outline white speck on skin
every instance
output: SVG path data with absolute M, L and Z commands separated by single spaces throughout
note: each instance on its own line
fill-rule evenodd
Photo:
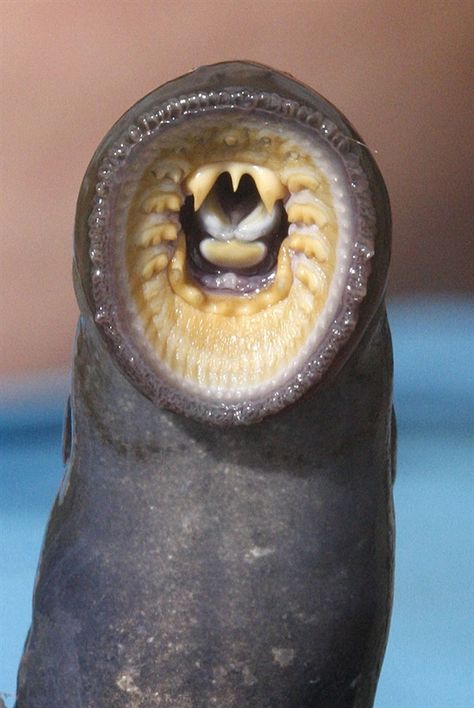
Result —
M 259 559 L 266 556 L 273 554 L 275 551 L 275 549 L 271 547 L 265 547 L 255 546 L 247 551 L 244 557 L 246 561 L 250 562 L 256 559 Z
M 293 649 L 285 648 L 280 648 L 274 647 L 272 649 L 273 661 L 279 664 L 281 668 L 285 668 L 289 666 L 293 661 L 295 657 L 295 652 Z
M 133 677 L 131 673 L 123 673 L 116 682 L 116 684 L 120 690 L 124 691 L 125 693 L 134 694 L 140 693 L 140 691 L 135 684 Z

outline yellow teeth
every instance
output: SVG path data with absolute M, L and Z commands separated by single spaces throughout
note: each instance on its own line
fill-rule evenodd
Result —
M 200 250 L 203 256 L 210 262 L 217 266 L 229 268 L 246 268 L 256 265 L 263 260 L 267 251 L 266 245 L 259 241 L 255 241 L 249 243 L 238 241 L 234 239 L 227 241 L 219 241 L 212 238 L 206 238 L 200 244 Z
M 309 263 L 299 263 L 296 268 L 295 275 L 314 295 L 319 295 L 325 290 L 325 277 L 324 273 L 316 264 L 307 262 Z
M 244 174 L 252 177 L 265 207 L 269 213 L 273 210 L 276 201 L 283 198 L 286 194 L 286 190 L 279 178 L 271 169 L 262 166 L 239 162 L 229 161 L 223 161 L 200 167 L 185 180 L 185 190 L 194 196 L 194 206 L 195 212 L 199 209 L 214 185 L 218 177 L 225 172 L 229 173 L 234 191 L 237 191 L 241 179 Z
M 182 272 L 176 269 L 172 269 L 169 274 L 170 281 L 175 291 L 182 299 L 182 300 L 195 307 L 199 308 L 205 301 L 205 295 L 194 285 L 184 282 Z
M 164 241 L 172 241 L 177 238 L 178 228 L 176 224 L 168 222 L 156 224 L 148 227 L 139 232 L 137 240 L 137 245 L 144 247 L 161 244 Z
M 330 245 L 328 240 L 323 233 L 321 233 L 316 225 L 306 227 L 303 225 L 291 224 L 289 230 L 289 236 L 286 243 L 292 250 L 303 253 L 309 258 L 314 258 L 318 261 L 323 263 L 328 261 L 330 254 Z
M 174 157 L 173 160 L 159 160 L 151 169 L 152 174 L 159 180 L 167 179 L 170 180 L 176 184 L 180 183 L 184 176 L 189 170 L 189 163 L 184 158 Z
M 319 185 L 319 180 L 309 175 L 298 174 L 300 175 L 293 175 L 289 177 L 287 185 L 290 192 L 294 193 L 304 189 L 309 189 L 313 191 L 316 191 Z
M 187 303 L 196 307 L 201 311 L 230 317 L 256 314 L 260 311 L 286 298 L 291 288 L 292 282 L 291 261 L 289 253 L 286 247 L 282 246 L 279 253 L 276 272 L 274 280 L 267 288 L 256 294 L 247 296 L 231 296 L 211 293 L 201 290 L 191 282 L 187 280 L 185 269 L 186 247 L 184 234 L 179 234 L 177 247 L 170 261 L 167 275 L 170 286 L 175 293 Z M 251 247 L 259 244 L 239 244 L 247 247 Z M 216 242 L 221 246 L 226 246 L 226 243 Z
M 148 214 L 153 212 L 160 213 L 169 210 L 173 212 L 178 212 L 184 201 L 184 197 L 180 188 L 174 182 L 166 180 L 155 187 L 149 189 L 145 192 L 141 203 L 142 211 Z
M 320 179 L 311 170 L 303 171 L 299 170 L 293 171 L 284 170 L 281 175 L 282 180 L 286 185 L 291 194 L 305 190 L 316 192 L 321 183 Z
M 141 254 L 137 261 L 137 271 L 146 282 L 155 274 L 159 273 L 167 267 L 169 260 L 169 255 L 163 246 L 156 246 L 147 249 Z
M 332 213 L 329 207 L 308 190 L 304 190 L 291 196 L 285 206 L 288 216 L 289 222 L 300 222 L 306 225 L 310 225 L 315 224 L 321 228 L 325 226 L 331 219 Z

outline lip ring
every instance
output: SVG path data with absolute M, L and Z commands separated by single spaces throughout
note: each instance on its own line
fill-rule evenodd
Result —
M 243 89 L 225 89 L 217 91 L 201 92 L 169 100 L 140 116 L 107 150 L 99 165 L 92 208 L 88 221 L 89 251 L 94 319 L 102 332 L 120 367 L 136 387 L 147 397 L 161 406 L 199 420 L 224 425 L 255 422 L 293 403 L 311 387 L 318 383 L 356 327 L 359 306 L 366 293 L 374 249 L 377 220 L 369 183 L 356 148 L 360 145 L 321 112 L 296 101 L 268 92 Z M 201 399 L 178 388 L 160 375 L 135 342 L 125 318 L 120 315 L 120 297 L 116 284 L 117 277 L 111 266 L 114 240 L 111 236 L 111 226 L 120 180 L 120 173 L 141 146 L 157 138 L 160 133 L 190 116 L 199 116 L 230 109 L 245 113 L 251 111 L 253 117 L 261 113 L 268 119 L 269 114 L 315 133 L 335 150 L 345 169 L 356 214 L 355 237 L 349 255 L 346 282 L 338 309 L 329 328 L 316 350 L 295 377 L 276 391 L 258 400 L 232 402 Z

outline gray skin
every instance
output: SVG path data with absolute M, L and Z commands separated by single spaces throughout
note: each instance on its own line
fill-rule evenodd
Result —
M 35 590 L 33 621 L 19 672 L 17 708 L 101 708 L 126 707 L 223 708 L 340 708 L 372 706 L 387 637 L 391 603 L 393 563 L 392 485 L 395 436 L 391 400 L 392 378 L 391 346 L 383 299 L 388 254 L 389 218 L 385 192 L 373 165 L 370 173 L 379 215 L 378 243 L 367 291 L 353 334 L 337 354 L 322 381 L 294 405 L 251 425 L 223 427 L 197 421 L 164 409 L 146 398 L 117 365 L 112 347 L 93 319 L 87 272 L 81 267 L 82 244 L 76 256 L 76 289 L 82 313 L 77 334 L 70 416 L 67 420 L 65 440 L 66 474 L 48 525 Z M 78 218 L 84 220 L 84 192 Z

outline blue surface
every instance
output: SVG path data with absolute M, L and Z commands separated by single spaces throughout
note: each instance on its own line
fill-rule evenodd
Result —
M 391 632 L 376 702 L 377 708 L 467 708 L 474 705 L 474 593 L 473 530 L 474 390 L 473 363 L 474 303 L 462 300 L 414 301 L 392 303 L 390 311 L 396 361 L 396 399 L 399 428 L 398 474 L 395 489 L 397 521 L 397 562 L 395 600 Z M 60 457 L 62 413 L 68 383 L 63 377 L 8 386 L 0 408 L 1 481 L 0 496 L 1 547 L 0 552 L 0 692 L 5 691 L 7 706 L 13 704 L 17 666 L 30 621 L 33 582 L 46 520 L 63 472 Z

